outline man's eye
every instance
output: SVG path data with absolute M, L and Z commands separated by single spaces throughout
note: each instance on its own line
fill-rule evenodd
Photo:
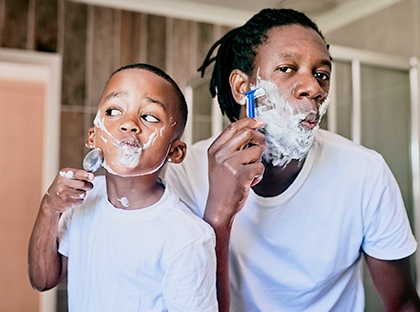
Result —
M 330 77 L 329 75 L 325 73 L 318 72 L 313 75 L 317 78 L 316 79 L 320 80 L 327 81 L 331 78 Z
M 151 123 L 159 122 L 160 120 L 154 116 L 149 114 L 144 114 L 146 115 L 142 115 L 141 118 L 148 122 L 153 122 Z
M 122 113 L 121 111 L 115 108 L 108 108 L 106 111 L 106 115 L 110 116 L 114 116 L 121 115 Z
M 279 67 L 278 70 L 285 73 L 289 73 L 292 72 L 293 69 L 291 67 L 285 66 L 281 66 L 283 67 Z

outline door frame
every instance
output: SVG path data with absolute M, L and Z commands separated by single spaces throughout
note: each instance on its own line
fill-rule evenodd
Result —
M 3 68 L 12 67 L 18 65 L 28 65 L 23 71 L 7 70 L 2 71 L 2 78 L 26 81 L 41 82 L 47 86 L 46 95 L 43 136 L 44 143 L 43 150 L 42 179 L 42 190 L 46 190 L 48 186 L 53 180 L 59 169 L 60 135 L 60 108 L 61 96 L 62 58 L 59 54 L 2 48 L 0 48 L 0 58 Z M 44 312 L 52 312 L 56 311 L 57 302 L 56 301 L 56 287 L 52 290 L 40 293 L 39 307 L 39 311 Z

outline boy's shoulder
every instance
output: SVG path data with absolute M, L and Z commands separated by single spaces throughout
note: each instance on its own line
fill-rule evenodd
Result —
M 177 221 L 177 226 L 180 230 L 191 231 L 195 232 L 201 236 L 213 235 L 214 233 L 212 227 L 202 219 L 193 213 L 180 199 L 178 195 L 174 192 L 170 186 L 166 185 L 165 194 L 166 199 L 163 204 L 167 205 L 166 213 L 168 218 L 173 221 L 176 219 Z

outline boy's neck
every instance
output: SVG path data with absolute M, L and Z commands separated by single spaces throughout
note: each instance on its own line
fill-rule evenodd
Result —
M 114 207 L 127 210 L 132 210 L 146 208 L 158 202 L 164 193 L 165 186 L 160 181 L 158 173 L 143 176 L 125 177 L 114 175 L 107 172 L 105 174 L 108 200 L 112 203 Z

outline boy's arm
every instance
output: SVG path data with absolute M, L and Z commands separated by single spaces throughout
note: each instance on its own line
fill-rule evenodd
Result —
M 45 195 L 42 201 L 32 233 L 29 244 L 28 263 L 29 276 L 32 285 L 36 290 L 41 291 L 47 290 L 52 288 L 65 278 L 67 273 L 67 258 L 58 253 L 58 249 L 57 232 L 60 213 L 50 208 L 45 197 L 49 195 Z
M 30 280 L 32 285 L 36 290 L 41 291 L 47 290 L 53 288 L 62 280 L 67 276 L 67 258 L 58 253 L 58 242 L 57 240 L 59 219 L 62 213 L 71 208 L 82 204 L 87 191 L 92 189 L 93 185 L 90 181 L 94 179 L 93 174 L 82 170 L 70 169 L 64 169 L 58 174 L 43 198 L 40 207 L 30 239 L 28 253 L 28 267 Z
M 410 267 L 410 262 L 408 257 L 402 259 L 389 261 L 376 259 L 365 254 L 366 263 L 371 275 L 375 287 L 377 291 L 383 307 L 383 311 L 420 311 L 420 302 L 413 279 Z
M 262 122 L 254 119 L 245 118 L 231 124 L 213 143 L 208 150 L 209 171 L 209 192 L 205 211 L 203 219 L 213 227 L 216 235 L 217 279 L 217 293 L 220 312 L 229 311 L 230 301 L 229 272 L 228 268 L 229 262 L 229 247 L 231 227 L 235 216 L 243 207 L 249 194 L 250 188 L 261 180 L 264 169 L 263 165 L 260 161 L 262 154 L 265 150 L 265 142 L 264 135 L 255 129 L 263 126 Z

